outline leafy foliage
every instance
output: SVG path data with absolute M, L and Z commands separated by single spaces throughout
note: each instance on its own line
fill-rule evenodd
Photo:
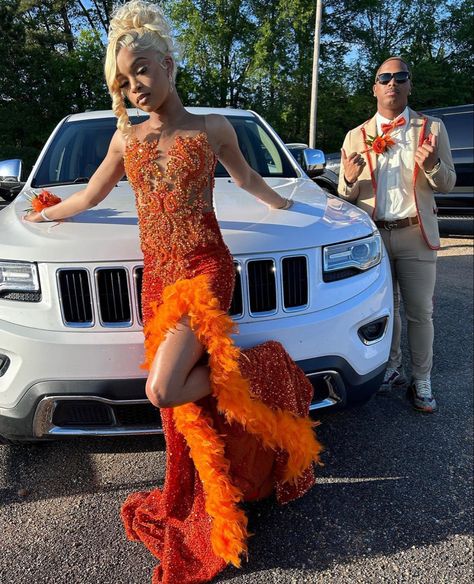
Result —
M 77 2 L 68 1 L 4 0 L 0 6 L 0 28 L 2 39 L 0 54 L 2 65 L 0 77 L 0 133 L 4 138 L 0 145 L 0 159 L 13 158 L 22 158 L 27 169 L 31 167 L 40 149 L 59 120 L 70 113 L 93 108 L 108 108 L 110 103 L 103 78 L 103 45 L 98 28 L 76 28 L 79 22 Z
M 473 102 L 473 46 L 472 23 L 474 0 L 450 0 L 440 3 L 436 0 L 325 0 L 323 7 L 322 38 L 319 76 L 317 145 L 327 152 L 338 150 L 347 130 L 368 118 L 375 111 L 372 87 L 376 67 L 388 56 L 398 54 L 412 64 L 413 82 L 411 105 L 417 109 Z M 265 116 L 286 141 L 307 141 L 308 134 L 315 10 L 315 0 L 167 0 L 163 6 L 171 18 L 182 48 L 182 64 L 177 82 L 184 104 L 250 108 Z M 79 111 L 111 107 L 102 72 L 106 33 L 112 10 L 112 0 L 3 0 L 0 4 L 0 61 L 0 129 L 3 139 L 0 145 L 0 159 L 20 156 L 29 167 L 56 123 L 64 116 Z

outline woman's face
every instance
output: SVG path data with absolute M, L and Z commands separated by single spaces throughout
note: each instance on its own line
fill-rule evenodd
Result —
M 169 77 L 171 73 L 172 61 L 170 57 L 163 57 L 154 50 L 136 51 L 124 46 L 117 54 L 117 79 L 120 89 L 134 107 L 137 107 L 146 112 L 155 111 L 162 106 L 169 94 L 170 84 Z

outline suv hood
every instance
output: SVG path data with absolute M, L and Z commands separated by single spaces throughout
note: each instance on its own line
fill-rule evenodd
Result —
M 374 231 L 375 227 L 368 215 L 351 204 L 325 193 L 312 181 L 306 178 L 290 179 L 266 179 L 267 183 L 283 196 L 292 198 L 295 202 L 289 211 L 272 210 L 249 194 L 237 188 L 229 178 L 217 178 L 214 197 L 216 213 L 226 242 L 233 255 L 277 252 L 315 247 L 368 236 Z M 93 209 L 60 223 L 29 223 L 22 220 L 25 209 L 30 205 L 22 192 L 13 203 L 0 212 L 0 258 L 6 260 L 43 261 L 48 262 L 120 261 L 139 260 L 142 256 L 139 244 L 137 217 L 133 193 L 126 181 L 119 183 L 105 200 Z M 64 199 L 77 190 L 77 185 L 55 187 L 53 192 Z

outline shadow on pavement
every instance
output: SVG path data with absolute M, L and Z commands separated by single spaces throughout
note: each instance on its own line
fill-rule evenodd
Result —
M 164 437 L 158 435 L 142 437 L 90 438 L 49 442 L 27 445 L 3 445 L 4 458 L 1 462 L 4 471 L 4 478 L 0 482 L 0 507 L 23 500 L 28 503 L 39 500 L 81 494 L 124 490 L 145 490 L 159 485 L 162 481 L 163 469 L 157 469 L 156 478 L 141 481 L 139 476 L 122 484 L 115 481 L 104 482 L 92 459 L 92 455 L 101 454 L 110 455 L 114 454 L 120 455 L 137 452 L 149 452 L 151 456 L 165 453 Z M 26 490 L 25 496 L 18 495 L 22 490 Z

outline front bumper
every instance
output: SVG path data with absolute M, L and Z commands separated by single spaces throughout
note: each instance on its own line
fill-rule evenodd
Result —
M 32 386 L 13 409 L 0 408 L 0 435 L 7 439 L 16 441 L 54 439 L 66 437 L 159 434 L 163 433 L 159 411 L 151 405 L 145 396 L 145 379 L 139 378 L 131 380 L 120 380 L 42 381 Z M 385 364 L 369 374 L 360 375 L 342 358 L 335 356 L 304 360 L 297 363 L 313 384 L 314 394 L 310 410 L 345 407 L 366 401 L 380 386 L 385 369 Z

